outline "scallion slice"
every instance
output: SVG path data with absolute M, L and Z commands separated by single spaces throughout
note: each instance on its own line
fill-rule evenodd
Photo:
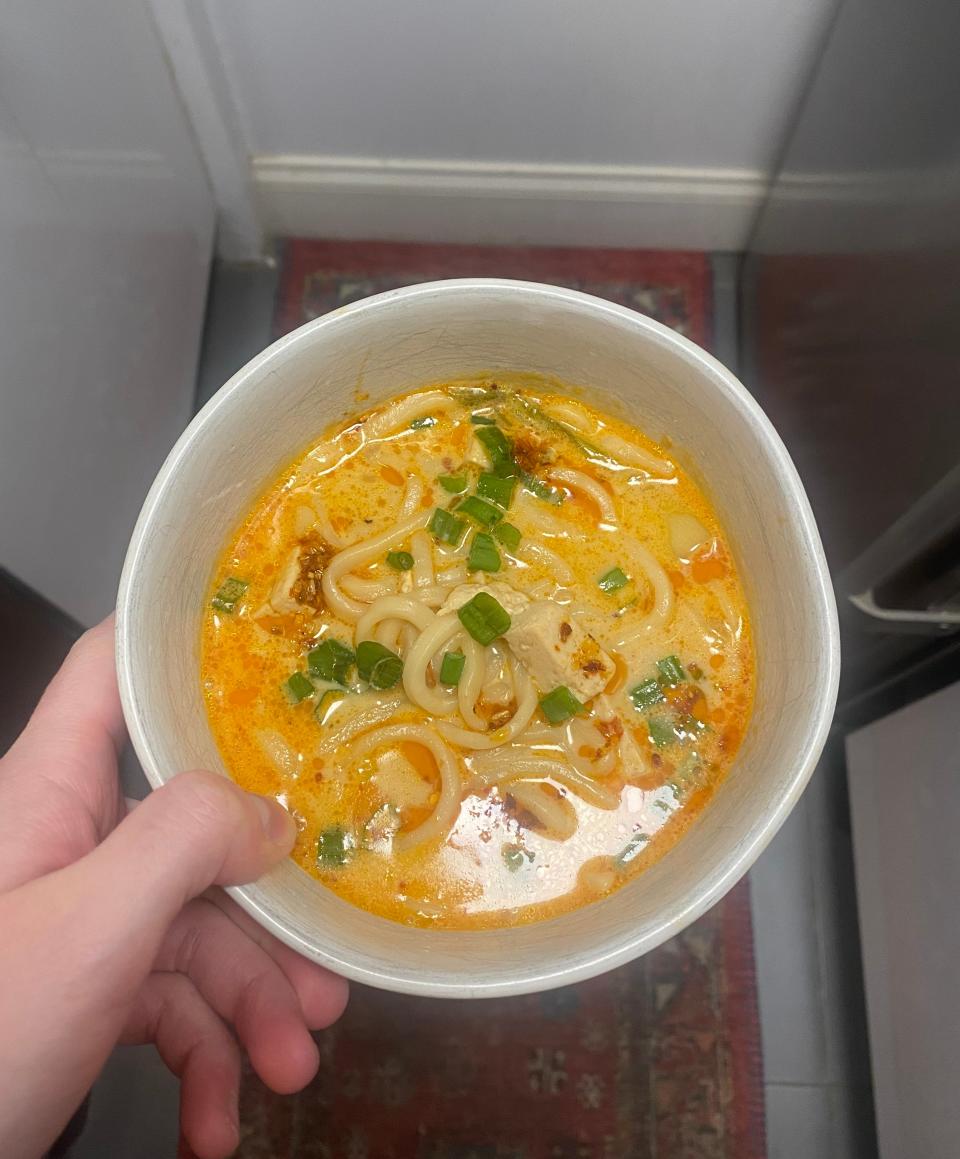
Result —
M 562 685 L 555 688 L 540 700 L 540 707 L 549 722 L 556 725 L 564 722 L 583 710 L 584 706 L 567 687 Z
M 503 518 L 503 511 L 493 504 L 475 495 L 467 496 L 459 505 L 457 511 L 468 516 L 485 527 L 490 527 Z
M 467 477 L 463 475 L 442 475 L 437 477 L 437 481 L 444 490 L 452 494 L 459 494 L 466 490 L 468 483 Z
M 311 674 L 324 680 L 342 685 L 346 684 L 350 669 L 356 660 L 353 650 L 336 638 L 329 637 L 308 652 L 307 657 L 308 670 Z
M 409 552 L 403 551 L 390 551 L 386 557 L 386 561 L 389 566 L 398 571 L 406 571 L 412 569 L 414 562 L 413 556 Z
M 298 704 L 308 697 L 312 696 L 315 690 L 312 681 L 303 673 L 297 670 L 284 683 L 282 688 L 288 700 L 293 704 Z
M 601 576 L 597 582 L 601 590 L 608 593 L 616 592 L 626 586 L 630 579 L 620 567 L 614 567 Z
M 505 633 L 511 627 L 511 618 L 499 602 L 487 592 L 478 592 L 474 597 L 457 610 L 458 617 L 465 628 L 476 641 L 486 646 Z
M 630 839 L 624 848 L 614 859 L 614 863 L 618 866 L 624 866 L 635 858 L 649 842 L 649 837 L 643 833 L 635 833 Z
M 412 420 L 409 427 L 414 430 L 426 429 L 435 426 L 437 423 L 437 419 L 432 416 L 426 416 Z
M 489 499 L 504 509 L 510 507 L 517 481 L 515 477 L 503 477 L 490 473 L 484 473 L 479 476 L 477 484 L 477 494 L 485 499 Z
M 496 421 L 492 416 L 477 413 L 473 413 L 470 418 L 470 422 L 475 425 L 481 425 L 490 426 L 495 425 Z
M 441 663 L 439 677 L 440 683 L 453 687 L 459 683 L 465 664 L 465 655 L 460 652 L 446 652 Z
M 340 704 L 349 693 L 343 687 L 327 687 L 319 692 L 314 710 L 314 714 L 318 724 L 324 725 L 338 704 Z
M 515 551 L 519 544 L 522 537 L 518 528 L 507 522 L 500 522 L 493 529 L 493 537 L 511 552 Z
M 346 863 L 348 854 L 348 846 L 347 835 L 342 826 L 333 826 L 319 833 L 317 849 L 317 861 L 322 866 L 341 866 Z
M 248 582 L 235 577 L 227 577 L 211 600 L 211 604 L 214 609 L 232 615 L 248 587 Z
M 678 684 L 686 680 L 686 675 L 682 665 L 676 655 L 669 655 L 658 661 L 657 662 L 657 667 L 665 684 L 674 685 Z
M 507 868 L 510 872 L 515 872 L 523 867 L 525 859 L 523 851 L 520 846 L 513 843 L 506 843 L 502 846 L 501 855 L 503 860 Z
M 479 427 L 475 433 L 477 438 L 483 445 L 490 459 L 495 473 L 499 475 L 516 474 L 516 467 L 514 463 L 511 443 L 497 425 L 484 425 Z
M 468 571 L 497 572 L 501 566 L 501 559 L 498 551 L 491 536 L 483 532 L 477 532 L 472 541 L 467 562 Z
M 650 678 L 630 689 L 628 694 L 635 708 L 640 711 L 664 700 L 665 698 L 659 681 L 654 678 Z
M 663 718 L 651 716 L 646 721 L 650 737 L 656 747 L 661 748 L 674 743 L 678 738 L 673 725 Z
M 442 508 L 436 508 L 428 526 L 429 531 L 439 540 L 455 547 L 459 542 L 465 527 L 465 522 Z
M 358 645 L 356 655 L 358 672 L 361 678 L 369 682 L 372 687 L 378 689 L 388 689 L 394 687 L 401 679 L 403 668 L 403 662 L 397 654 L 375 640 L 365 640 Z
M 547 484 L 527 472 L 521 476 L 524 487 L 536 497 L 553 505 L 561 505 L 564 500 L 563 492 Z

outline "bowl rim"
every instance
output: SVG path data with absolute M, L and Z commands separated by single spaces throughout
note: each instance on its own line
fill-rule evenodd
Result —
M 438 997 L 467 998 L 521 995 L 576 983 L 618 967 L 656 948 L 711 908 L 744 876 L 789 816 L 816 767 L 832 723 L 840 676 L 840 642 L 835 595 L 816 522 L 796 467 L 770 419 L 737 377 L 713 356 L 682 334 L 631 308 L 565 287 L 516 279 L 460 278 L 417 283 L 370 296 L 323 314 L 274 341 L 236 371 L 189 422 L 164 461 L 147 494 L 133 530 L 120 577 L 116 617 L 116 661 L 121 704 L 131 742 L 152 790 L 166 782 L 151 751 L 136 695 L 130 661 L 134 621 L 129 612 L 143 547 L 162 508 L 168 487 L 199 436 L 219 412 L 289 348 L 311 340 L 317 331 L 337 328 L 359 317 L 409 300 L 454 294 L 494 294 L 524 296 L 592 313 L 600 319 L 631 327 L 697 365 L 767 447 L 780 485 L 785 489 L 795 509 L 794 534 L 803 545 L 808 577 L 823 628 L 822 670 L 812 717 L 816 723 L 797 754 L 794 779 L 749 838 L 731 847 L 728 857 L 689 899 L 652 929 L 632 935 L 607 951 L 598 943 L 596 951 L 548 970 L 524 969 L 514 977 L 490 982 L 430 980 L 411 972 L 369 968 L 301 940 L 259 902 L 257 883 L 226 888 L 235 901 L 262 926 L 290 947 L 351 980 L 400 993 Z M 480 937 L 491 931 L 453 931 Z

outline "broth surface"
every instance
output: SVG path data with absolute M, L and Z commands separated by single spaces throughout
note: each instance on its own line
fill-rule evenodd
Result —
M 293 857 L 307 871 L 356 906 L 406 924 L 453 928 L 505 926 L 547 918 L 597 900 L 661 857 L 705 804 L 730 767 L 749 721 L 754 687 L 753 647 L 741 583 L 715 514 L 695 482 L 638 429 L 558 392 L 557 385 L 518 377 L 451 382 L 413 392 L 330 429 L 268 487 L 221 554 L 202 628 L 201 677 L 209 721 L 227 770 L 246 789 L 273 796 L 293 812 L 300 830 Z

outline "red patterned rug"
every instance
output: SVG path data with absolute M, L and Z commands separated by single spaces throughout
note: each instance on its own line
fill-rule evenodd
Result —
M 294 1097 L 273 1096 L 249 1074 L 242 1091 L 243 1159 L 761 1159 L 765 1155 L 762 1072 L 748 887 L 745 881 L 685 932 L 635 963 L 578 986 L 521 998 L 460 1002 L 408 998 L 355 986 L 349 1010 L 338 1025 L 319 1037 L 322 1061 L 318 1076 L 307 1090 Z M 294 241 L 286 245 L 276 321 L 278 335 L 338 305 L 390 288 L 446 276 L 507 276 L 574 286 L 649 313 L 703 344 L 709 343 L 709 265 L 703 254 L 608 250 L 536 249 Z
M 704 253 L 605 249 L 438 245 L 401 243 L 294 240 L 285 243 L 275 323 L 277 337 L 313 318 L 352 301 L 401 286 L 444 278 L 467 277 L 501 277 L 544 282 L 571 287 L 626 305 L 662 321 L 704 346 L 711 340 L 709 298 L 711 282 L 708 258 Z

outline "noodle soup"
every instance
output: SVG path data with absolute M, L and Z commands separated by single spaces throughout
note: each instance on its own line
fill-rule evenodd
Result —
M 753 653 L 743 591 L 721 528 L 704 494 L 670 456 L 633 427 L 557 392 L 555 385 L 521 378 L 446 383 L 410 394 L 331 429 L 269 487 L 226 548 L 211 586 L 202 642 L 202 684 L 210 725 L 228 770 L 244 788 L 274 796 L 294 813 L 300 831 L 294 857 L 301 866 L 354 905 L 406 924 L 452 928 L 506 926 L 547 918 L 589 903 L 617 888 L 665 852 L 704 806 L 731 765 L 749 719 L 753 693 Z

